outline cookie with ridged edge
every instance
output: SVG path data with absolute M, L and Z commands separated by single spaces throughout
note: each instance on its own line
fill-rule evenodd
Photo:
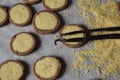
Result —
M 27 32 L 22 32 L 20 33 L 19 33 L 13 36 L 10 43 L 11 50 L 17 55 L 22 56 L 24 56 L 30 53 L 34 50 L 36 45 L 36 41 L 35 37 L 31 34 Z
M 71 24 L 69 25 L 65 25 L 61 30 L 59 34 L 60 39 L 63 39 L 61 38 L 66 39 L 79 38 L 85 38 L 86 36 L 86 34 L 84 33 L 80 33 L 76 34 L 68 35 L 63 36 L 63 34 L 71 32 L 80 31 L 84 30 L 83 31 L 86 29 L 83 27 L 75 24 Z M 83 42 L 61 42 L 68 47 L 72 48 L 76 48 L 80 47 L 85 43 Z
M 21 80 L 23 78 L 24 74 L 24 66 L 21 62 L 14 60 L 8 60 L 6 61 L 1 64 L 0 65 L 0 80 Z
M 57 30 L 61 25 L 61 21 L 58 15 L 55 13 L 51 11 L 44 10 L 42 11 L 38 12 L 40 13 L 36 13 L 36 16 L 35 14 L 33 21 L 33 25 L 36 31 L 41 34 L 47 35 L 48 34 L 52 34 L 56 32 Z
M 64 9 L 68 6 L 69 2 L 69 0 L 43 0 L 43 4 L 46 8 L 47 9 L 53 11 L 60 11 Z
M 61 69 L 61 64 L 59 60 L 60 59 L 55 58 L 57 57 L 49 56 L 46 56 L 42 57 L 35 62 L 34 67 L 34 72 L 37 77 L 42 80 L 54 80 L 59 76 Z
M 25 26 L 30 23 L 30 22 L 32 18 L 32 12 L 30 8 L 28 7 L 30 6 L 26 6 L 28 5 L 21 3 L 19 3 L 14 5 L 10 8 L 9 12 L 10 18 L 9 18 L 11 23 L 15 24 L 16 25 L 21 27 Z
M 8 20 L 8 13 L 6 7 L 2 6 L 0 6 L 0 26 L 3 26 Z

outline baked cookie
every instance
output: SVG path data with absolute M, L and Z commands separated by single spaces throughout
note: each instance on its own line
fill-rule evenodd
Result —
M 21 32 L 23 33 L 19 33 L 14 36 L 13 37 L 10 44 L 11 50 L 16 54 L 20 56 L 23 56 L 28 54 L 32 52 L 36 45 L 36 41 L 34 36 L 32 34 L 25 32 Z
M 2 26 L 6 23 L 8 19 L 8 15 L 7 10 L 5 7 L 1 6 L 0 7 L 0 26 Z
M 84 28 L 78 25 L 65 25 L 61 31 L 60 32 L 60 38 L 62 39 L 66 39 L 79 38 L 83 38 L 87 35 L 83 33 L 74 34 L 70 35 L 63 35 L 63 34 L 71 32 L 79 31 L 83 30 L 84 32 Z M 83 42 L 64 42 L 62 43 L 68 47 L 73 48 L 77 48 L 83 45 L 85 43 Z
M 0 80 L 21 80 L 22 76 L 23 78 L 24 72 L 24 68 L 23 64 L 18 61 L 13 60 L 9 60 L 4 62 L 0 65 Z
M 25 0 L 23 1 L 27 4 L 34 4 L 39 2 L 41 0 Z
M 42 11 L 38 13 L 34 16 L 33 23 L 35 30 L 41 34 L 51 34 L 56 32 L 56 31 L 59 27 L 61 23 L 61 22 L 57 14 L 53 12 L 49 11 Z
M 59 11 L 65 9 L 68 5 L 68 1 L 70 0 L 43 0 L 43 3 L 45 7 L 49 10 L 54 11 Z
M 10 8 L 9 12 L 10 18 L 11 23 L 12 23 L 18 26 L 25 26 L 26 25 L 31 21 L 32 15 L 31 9 L 26 5 L 22 3 L 17 3 L 19 4 L 16 4 Z
M 58 76 L 61 70 L 61 65 L 60 61 L 56 58 L 55 57 L 45 56 L 47 57 L 43 57 L 36 61 L 36 63 L 34 65 L 34 72 L 37 77 L 42 80 L 55 80 Z

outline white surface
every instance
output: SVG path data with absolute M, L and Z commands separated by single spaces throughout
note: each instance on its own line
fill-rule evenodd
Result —
M 64 59 L 67 64 L 67 68 L 66 71 L 62 77 L 57 80 L 88 80 L 94 78 L 88 74 L 84 75 L 80 78 L 74 73 L 72 69 L 72 65 L 74 57 L 73 55 L 72 57 L 72 51 L 74 51 L 70 48 L 68 48 L 64 46 L 61 43 L 57 46 L 62 46 L 62 48 L 56 48 L 55 44 L 54 46 L 55 35 L 59 35 L 58 34 L 50 35 L 43 35 L 36 33 L 32 25 L 29 25 L 25 27 L 16 27 L 16 26 L 12 24 L 7 24 L 9 25 L 6 25 L 0 28 L 0 63 L 9 59 L 21 60 L 28 63 L 30 67 L 30 74 L 28 75 L 26 80 L 37 80 L 39 79 L 35 76 L 33 72 L 33 68 L 34 62 L 42 56 L 52 55 L 60 57 Z M 36 34 L 40 37 L 42 45 L 41 43 L 41 45 L 39 49 L 31 54 L 27 56 L 21 57 L 13 54 L 13 53 L 10 49 L 10 41 L 13 35 L 14 35 L 20 32 L 32 32 Z M 71 7 L 69 7 L 74 13 L 75 11 L 74 16 L 70 17 L 68 17 L 63 14 L 60 14 L 63 16 L 66 23 L 67 24 L 85 24 L 84 18 L 81 16 L 77 14 L 76 10 L 74 10 L 73 5 L 75 5 L 76 0 L 72 0 L 72 4 Z M 21 0 L 0 0 L 0 5 L 11 7 L 13 5 L 20 2 L 24 2 Z M 36 12 L 38 12 L 45 9 L 44 8 L 42 4 L 43 3 L 40 3 L 32 6 L 33 7 L 38 11 Z M 69 12 L 69 10 L 66 11 Z M 85 47 L 81 48 L 82 49 Z M 80 49 L 79 47 L 78 49 Z M 111 80 L 113 80 L 112 78 Z

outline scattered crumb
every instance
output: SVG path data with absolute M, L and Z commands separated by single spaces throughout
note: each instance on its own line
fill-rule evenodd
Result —
M 105 78 L 107 77 L 111 74 L 117 74 L 120 69 L 120 41 L 118 40 L 103 40 L 99 41 L 95 41 L 94 43 L 94 47 L 92 49 L 88 50 L 82 50 L 75 52 L 77 51 L 73 51 L 73 52 L 75 55 L 77 54 L 76 58 L 73 64 L 75 70 L 79 69 L 84 70 L 86 71 L 90 69 L 94 69 L 98 74 L 98 75 L 102 75 L 104 79 Z M 120 26 L 120 16 L 118 15 L 117 6 L 117 2 L 113 0 L 110 0 L 106 3 L 102 3 L 104 4 L 100 5 L 100 0 L 87 0 L 89 1 L 83 0 L 78 0 L 78 2 L 76 4 L 77 6 L 81 8 L 82 9 L 78 9 L 76 6 L 76 10 L 77 8 L 80 15 L 82 14 L 84 17 L 88 26 L 92 29 L 93 28 L 104 28 L 109 27 Z M 85 65 L 83 64 L 87 61 L 91 61 L 93 63 L 90 65 Z M 108 32 L 104 32 L 103 33 L 99 32 L 94 34 L 108 34 Z M 114 33 L 120 33 L 120 32 L 115 31 Z M 112 32 L 109 32 L 109 33 L 113 33 Z

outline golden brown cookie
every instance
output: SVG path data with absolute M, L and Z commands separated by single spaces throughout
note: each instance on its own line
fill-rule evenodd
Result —
M 8 19 L 8 15 L 7 10 L 5 7 L 1 6 L 0 7 L 0 26 L 2 26 L 6 23 Z
M 21 80 L 24 74 L 24 67 L 22 63 L 18 61 L 14 60 L 8 60 L 4 62 L 0 65 L 0 80 Z
M 46 57 L 43 57 L 37 60 L 35 64 L 34 65 L 34 72 L 37 77 L 42 80 L 55 80 L 58 76 L 61 70 L 61 64 L 59 60 L 57 58 L 49 56 L 44 56 Z
M 65 9 L 68 5 L 69 1 L 68 3 L 69 0 L 43 0 L 43 3 L 45 7 L 49 10 L 54 11 L 59 11 Z
M 65 25 L 61 31 L 60 32 L 60 38 L 66 39 L 67 41 L 67 39 L 78 38 L 84 38 L 86 35 L 83 33 L 81 33 L 69 35 L 62 36 L 62 34 L 68 33 L 71 32 L 79 31 L 84 30 L 84 28 L 78 25 L 71 24 L 73 25 Z M 62 43 L 68 47 L 73 48 L 77 48 L 83 45 L 85 43 L 83 42 L 64 42 Z
M 18 26 L 24 26 L 28 24 L 31 20 L 32 16 L 32 12 L 30 8 L 25 4 L 21 3 L 17 3 L 19 4 L 16 4 L 10 8 L 9 12 L 10 18 L 11 23 L 12 23 Z
M 23 33 L 19 33 L 13 36 L 10 44 L 11 50 L 16 54 L 20 56 L 23 56 L 28 54 L 32 52 L 34 49 L 36 45 L 36 41 L 34 36 L 32 34 L 25 32 L 21 32 Z
M 56 13 L 49 11 L 42 11 L 38 13 L 34 16 L 33 23 L 33 25 L 36 31 L 41 34 L 50 34 L 55 33 L 61 24 L 61 23 L 60 19 Z

